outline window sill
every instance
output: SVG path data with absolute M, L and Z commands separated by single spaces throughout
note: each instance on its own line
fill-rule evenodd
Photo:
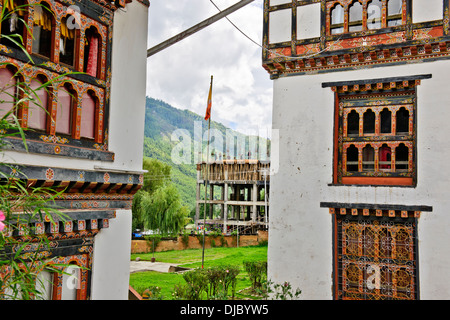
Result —
M 341 183 L 329 183 L 328 186 L 345 186 L 368 187 L 404 187 L 415 188 L 416 184 L 412 177 L 342 177 Z
M 21 138 L 13 137 L 3 138 L 7 143 L 4 149 L 7 150 L 32 153 L 37 154 L 43 154 L 53 156 L 58 156 L 82 159 L 108 161 L 114 161 L 114 153 L 106 150 L 103 150 L 105 146 L 94 144 L 94 148 L 90 148 L 50 142 L 45 142 L 28 139 L 26 140 L 27 150 Z

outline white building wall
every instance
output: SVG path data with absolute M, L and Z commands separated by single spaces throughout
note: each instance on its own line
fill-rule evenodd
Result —
M 450 149 L 448 145 L 450 110 L 450 98 L 447 93 L 450 75 L 447 71 L 450 67 L 450 61 L 433 62 L 314 75 L 282 77 L 274 80 L 273 129 L 279 129 L 280 139 L 279 159 L 280 163 L 278 173 L 271 177 L 271 212 L 269 246 L 269 278 L 276 282 L 290 281 L 293 286 L 302 288 L 302 299 L 332 299 L 333 256 L 332 217 L 326 208 L 320 208 L 320 202 L 363 203 L 413 205 L 426 205 L 434 207 L 432 212 L 423 212 L 418 220 L 419 274 L 420 299 L 450 299 L 450 247 L 446 246 L 450 241 L 450 218 L 448 214 L 450 185 Z M 424 80 L 417 88 L 417 187 L 331 186 L 333 166 L 334 93 L 328 88 L 322 88 L 323 82 L 360 80 L 415 75 L 432 73 L 432 78 Z
M 132 2 L 128 3 L 125 9 L 115 11 L 114 26 L 112 62 L 111 99 L 109 126 L 110 130 L 109 141 L 109 149 L 115 152 L 114 169 L 142 171 L 143 148 L 145 113 L 147 26 L 148 8 L 137 1 Z M 110 220 L 110 228 L 102 229 L 95 238 L 91 290 L 91 299 L 96 300 L 104 299 L 117 300 L 128 300 L 129 272 L 129 263 L 131 248 L 131 210 L 116 210 L 116 218 Z
M 91 300 L 128 300 L 129 277 L 131 246 L 131 210 L 117 210 L 115 219 L 111 219 L 109 228 L 103 229 L 95 237 L 92 271 L 91 296 Z

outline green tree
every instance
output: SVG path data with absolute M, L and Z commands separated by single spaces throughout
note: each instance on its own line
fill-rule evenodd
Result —
M 171 167 L 158 160 L 149 158 L 144 158 L 143 169 L 148 171 L 144 175 L 144 184 L 141 190 L 137 192 L 133 200 L 133 229 L 143 228 L 155 231 L 162 235 L 177 234 L 182 230 L 189 220 L 188 216 L 190 211 L 188 207 L 183 205 L 178 191 L 176 187 L 171 181 Z

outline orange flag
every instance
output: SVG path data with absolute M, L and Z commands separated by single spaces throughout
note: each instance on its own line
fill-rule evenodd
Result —
M 212 97 L 212 84 L 213 76 L 211 76 L 211 82 L 208 97 L 207 103 L 207 107 L 206 111 L 205 120 L 207 120 L 209 119 L 211 115 Z

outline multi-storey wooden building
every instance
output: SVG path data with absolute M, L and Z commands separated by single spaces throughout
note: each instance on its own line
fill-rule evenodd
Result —
M 450 79 L 450 2 L 445 0 L 265 0 L 263 64 L 274 84 L 273 129 L 279 129 L 279 171 L 271 177 L 271 209 L 269 251 L 269 278 L 277 282 L 290 281 L 293 286 L 301 287 L 304 299 L 445 299 L 450 297 L 450 250 L 449 217 L 447 213 L 450 188 L 448 158 L 450 154 L 447 137 L 450 100 L 446 90 Z
M 57 263 L 75 264 L 87 268 L 79 270 L 79 285 L 74 287 L 66 285 L 67 277 L 62 274 L 43 272 L 40 276 L 53 284 L 48 286 L 44 299 L 128 299 L 129 259 L 131 240 L 131 204 L 133 195 L 143 183 L 142 168 L 146 70 L 147 17 L 149 2 L 145 0 L 127 1 L 80 0 L 76 1 L 54 0 L 10 0 L 2 2 L 6 15 L 16 9 L 14 15 L 8 15 L 1 23 L 1 35 L 19 34 L 23 37 L 24 51 L 5 37 L 0 37 L 0 85 L 9 92 L 2 91 L 2 102 L 5 96 L 21 95 L 20 85 L 25 83 L 37 91 L 43 109 L 30 102 L 14 111 L 26 135 L 27 150 L 20 137 L 6 138 L 8 144 L 2 155 L 3 171 L 25 180 L 28 186 L 51 186 L 64 191 L 56 200 L 55 205 L 70 218 L 63 221 L 30 221 L 35 236 L 46 235 L 50 243 L 40 255 Z M 25 226 L 7 234 L 18 239 L 29 239 L 18 230 L 27 230 Z M 1 117 L 11 108 L 11 104 L 1 103 Z M 47 81 L 53 81 L 47 90 L 39 89 Z M 33 245 L 26 248 L 33 251 Z

